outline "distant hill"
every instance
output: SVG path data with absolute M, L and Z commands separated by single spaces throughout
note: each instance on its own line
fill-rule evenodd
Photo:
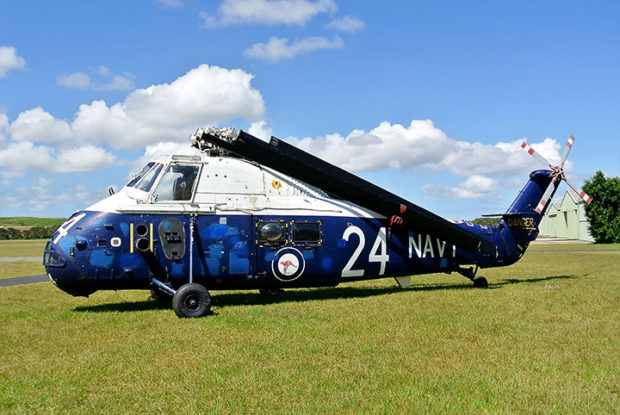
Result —
M 43 226 L 58 227 L 65 222 L 66 218 L 48 218 L 26 217 L 0 217 L 0 226 L 7 227 L 28 227 Z
M 64 218 L 47 218 L 25 217 L 0 217 L 0 240 L 15 239 L 49 239 L 65 220 Z

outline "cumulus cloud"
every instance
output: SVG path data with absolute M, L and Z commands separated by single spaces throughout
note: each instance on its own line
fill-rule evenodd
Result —
M 466 181 L 457 186 L 424 185 L 422 188 L 423 193 L 429 194 L 445 198 L 450 198 L 469 199 L 486 197 L 497 193 L 500 189 L 500 185 L 498 181 L 488 177 L 477 175 L 469 176 Z
M 96 86 L 95 88 L 99 90 L 112 91 L 124 91 L 133 89 L 135 86 L 134 82 L 131 78 L 127 76 L 115 75 L 110 81 Z
M 348 15 L 342 18 L 338 18 L 333 20 L 325 26 L 326 29 L 335 30 L 350 33 L 355 33 L 360 31 L 365 27 L 365 23 L 357 18 Z
M 102 198 L 107 194 L 106 189 L 102 188 L 93 188 L 82 184 L 68 185 L 64 184 L 59 188 L 54 186 L 57 181 L 41 177 L 33 179 L 29 186 L 19 186 L 6 191 L 0 190 L 0 197 L 3 201 L 3 207 L 12 208 L 18 208 L 22 211 L 30 212 L 34 213 L 43 211 L 55 205 L 65 203 L 75 206 L 87 206 Z
M 267 43 L 256 43 L 242 53 L 248 57 L 273 62 L 285 59 L 290 59 L 300 54 L 322 49 L 335 49 L 342 48 L 344 44 L 342 40 L 339 36 L 335 36 L 332 40 L 324 37 L 310 37 L 297 40 L 290 44 L 288 38 L 271 37 Z
M 71 73 L 73 74 L 63 75 L 59 75 L 57 78 L 57 85 L 64 86 L 69 88 L 86 89 L 91 88 L 91 80 L 90 76 L 82 72 Z
M 11 123 L 10 130 L 12 139 L 18 141 L 29 141 L 46 142 L 50 143 L 67 141 L 72 138 L 71 126 L 66 121 L 57 119 L 40 107 L 25 111 L 19 114 L 16 120 Z
M 97 76 L 104 79 L 93 80 L 91 76 L 83 72 L 76 72 L 66 75 L 59 75 L 57 78 L 57 85 L 65 87 L 79 89 L 91 89 L 107 91 L 124 91 L 133 89 L 135 85 L 131 75 L 127 73 L 123 75 L 115 75 L 109 80 L 105 79 L 112 77 L 110 70 L 106 67 L 101 65 L 92 72 L 97 78 Z
M 28 172 L 62 173 L 86 172 L 114 165 L 116 161 L 116 156 L 103 148 L 92 146 L 83 146 L 58 150 L 48 145 L 37 145 L 30 141 L 10 142 L 0 152 L 0 172 L 3 177 L 11 177 L 20 176 Z
M 17 54 L 17 48 L 10 46 L 0 46 L 0 78 L 5 78 L 8 71 L 13 70 L 24 68 L 26 63 L 25 59 Z
M 337 9 L 333 0 L 319 0 L 315 1 L 301 0 L 224 0 L 219 6 L 216 13 L 212 15 L 203 11 L 199 15 L 205 28 L 212 28 L 223 26 L 247 23 L 273 25 L 277 24 L 294 25 L 303 25 L 316 15 L 322 13 L 334 13 Z
M 248 133 L 252 135 L 265 141 L 269 141 L 272 135 L 272 129 L 271 125 L 267 122 L 263 120 L 252 123 L 249 128 Z
M 463 176 L 480 175 L 499 175 L 507 177 L 539 167 L 533 158 L 520 148 L 520 140 L 509 142 L 502 142 L 492 145 L 475 142 L 459 141 L 449 138 L 429 120 L 413 120 L 407 127 L 385 121 L 370 131 L 354 130 L 345 137 L 339 134 L 330 134 L 313 138 L 302 138 L 290 137 L 286 140 L 299 147 L 350 171 L 374 171 L 388 169 L 411 170 L 417 168 L 424 168 L 434 171 L 448 170 L 457 175 Z M 542 142 L 530 144 L 538 151 L 551 160 L 559 159 L 560 144 L 555 140 L 548 138 Z
M 3 113 L 0 113 L 0 144 L 2 144 L 5 140 L 9 125 L 9 120 L 7 115 Z
M 230 70 L 214 66 L 201 65 L 170 83 L 154 85 L 144 89 L 138 89 L 129 94 L 123 102 L 111 105 L 100 99 L 80 106 L 72 122 L 57 119 L 39 107 L 21 113 L 9 128 L 13 141 L 24 141 L 54 143 L 58 146 L 70 146 L 105 143 L 114 148 L 134 150 L 156 142 L 187 138 L 188 133 L 199 127 L 212 125 L 235 118 L 243 118 L 251 122 L 262 121 L 264 114 L 264 103 L 261 93 L 250 85 L 253 75 L 237 69 Z

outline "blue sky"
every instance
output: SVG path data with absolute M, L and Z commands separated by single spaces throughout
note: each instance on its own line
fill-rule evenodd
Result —
M 550 159 L 558 159 L 570 133 L 577 138 L 566 170 L 578 185 L 600 169 L 612 176 L 620 175 L 620 148 L 617 122 L 620 117 L 620 3 L 615 1 L 561 2 L 370 2 L 327 0 L 258 0 L 66 1 L 62 2 L 1 0 L 0 11 L 0 216 L 66 216 L 105 196 L 109 185 L 119 188 L 147 156 L 188 143 L 186 136 L 200 126 L 235 126 L 266 137 L 271 133 L 329 160 L 445 217 L 464 220 L 506 209 L 537 163 L 517 146 L 523 138 Z

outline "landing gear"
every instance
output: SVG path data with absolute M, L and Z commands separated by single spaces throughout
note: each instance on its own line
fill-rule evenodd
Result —
M 473 279 L 474 287 L 479 288 L 488 288 L 488 283 L 486 278 L 482 276 L 479 276 Z
M 209 313 L 211 304 L 210 296 L 207 290 L 202 284 L 190 283 L 182 286 L 177 290 L 172 299 L 172 307 L 178 317 L 183 318 L 193 318 L 205 316 Z
M 486 278 L 482 276 L 476 276 L 479 268 L 477 265 L 474 270 L 474 267 L 466 268 L 462 268 L 458 267 L 456 271 L 465 277 L 471 280 L 476 288 L 488 288 L 488 282 Z

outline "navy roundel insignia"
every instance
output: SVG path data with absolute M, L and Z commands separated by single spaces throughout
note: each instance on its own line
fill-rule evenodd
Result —
M 286 282 L 292 281 L 298 278 L 303 274 L 305 267 L 305 262 L 302 254 L 298 249 L 290 247 L 285 247 L 276 252 L 274 261 L 273 259 L 271 265 L 273 275 L 280 280 Z

